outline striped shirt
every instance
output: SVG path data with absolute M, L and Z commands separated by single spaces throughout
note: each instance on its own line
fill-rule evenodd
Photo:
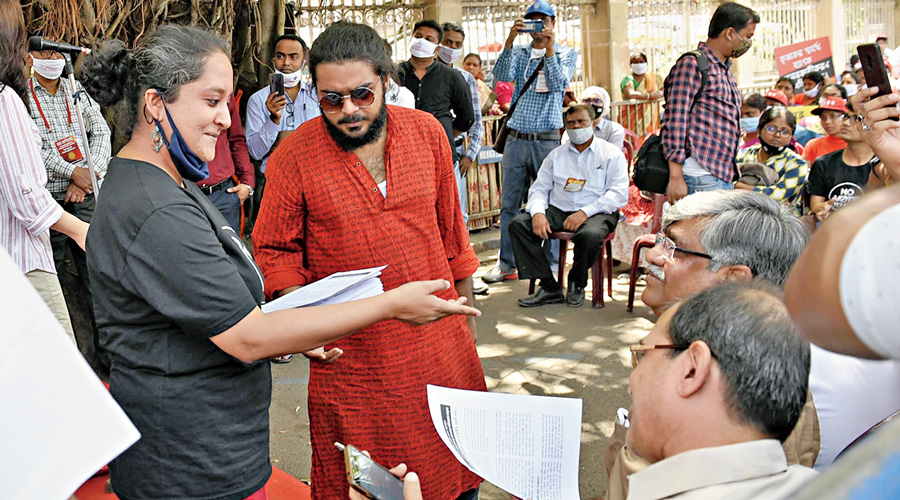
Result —
M 24 273 L 37 269 L 56 274 L 48 229 L 59 220 L 63 213 L 62 207 L 53 199 L 45 188 L 47 181 L 47 174 L 40 156 L 41 138 L 22 101 L 12 89 L 0 83 L 0 152 L 0 245 Z
M 461 68 L 454 66 L 454 68 L 461 74 L 468 84 L 474 112 L 474 121 L 467 133 L 469 142 L 468 147 L 463 156 L 467 157 L 474 162 L 482 146 L 483 135 L 483 124 L 481 112 L 481 106 L 479 97 L 477 84 L 473 76 L 467 71 Z
M 517 105 L 516 110 L 507 123 L 510 128 L 526 133 L 535 133 L 563 129 L 562 108 L 564 94 L 574 73 L 578 54 L 571 48 L 556 44 L 553 57 L 545 57 L 543 72 L 547 91 L 541 92 L 536 91 L 541 79 L 538 77 L 527 90 Z M 538 66 L 540 59 L 531 57 L 532 44 L 526 46 L 516 46 L 511 49 L 504 48 L 493 70 L 494 75 L 499 82 L 515 82 L 515 89 L 511 101 L 516 99 L 525 83 Z
M 84 142 L 81 138 L 75 111 L 75 105 L 68 88 L 68 82 L 60 80 L 58 89 L 55 95 L 50 94 L 33 76 L 28 83 L 29 110 L 42 140 L 40 155 L 48 176 L 47 188 L 56 200 L 62 200 L 71 181 L 71 175 L 76 167 L 87 167 L 85 159 L 71 162 L 64 160 L 56 146 L 57 142 L 69 136 L 74 137 L 84 157 Z M 90 157 L 101 180 L 105 176 L 111 153 L 111 133 L 98 104 L 84 92 L 86 99 L 82 100 L 85 126 L 90 146 Z M 80 82 L 76 82 L 76 91 L 83 91 Z

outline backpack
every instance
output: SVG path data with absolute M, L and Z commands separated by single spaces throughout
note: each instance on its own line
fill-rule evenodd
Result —
M 668 162 L 665 158 L 660 135 L 652 135 L 643 142 L 636 156 L 633 178 L 634 184 L 641 190 L 662 194 L 666 194 L 669 175 Z M 685 53 L 679 57 L 678 61 L 686 57 L 693 57 L 697 59 L 701 77 L 700 87 L 694 97 L 690 108 L 691 112 L 708 84 L 709 72 L 708 60 L 699 51 L 695 50 Z

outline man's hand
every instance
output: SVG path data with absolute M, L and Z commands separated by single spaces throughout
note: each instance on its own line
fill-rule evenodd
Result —
M 548 27 L 545 23 L 541 36 L 544 41 L 546 49 L 545 57 L 552 57 L 555 53 L 555 34 L 553 29 Z
M 72 172 L 71 177 L 73 183 L 82 190 L 89 194 L 92 190 L 91 173 L 89 169 L 84 167 L 75 167 Z
M 333 364 L 343 353 L 342 349 L 338 348 L 333 348 L 327 351 L 326 352 L 323 346 L 315 349 L 301 353 L 311 361 L 319 362 L 325 364 Z
M 266 101 L 266 107 L 270 113 L 270 117 L 275 124 L 280 124 L 280 120 L 282 115 L 282 111 L 286 105 L 287 100 L 285 96 L 276 92 L 271 94 L 270 94 Z
M 250 187 L 245 184 L 239 184 L 231 188 L 227 189 L 227 192 L 232 193 L 237 193 L 240 199 L 241 203 L 242 203 L 249 197 L 250 193 Z
M 404 485 L 403 500 L 423 500 L 421 489 L 420 481 L 416 473 L 412 472 L 407 472 L 408 467 L 402 463 L 389 470 L 393 475 L 403 480 Z M 365 496 L 350 486 L 349 493 L 350 500 L 369 500 Z M 369 457 L 371 455 L 363 449 L 362 453 Z
M 82 189 L 75 185 L 74 183 L 70 183 L 67 188 L 64 200 L 64 202 L 80 203 L 83 202 L 87 193 Z
M 568 216 L 563 225 L 564 229 L 570 232 L 574 232 L 580 227 L 581 227 L 588 218 L 585 212 L 579 210 Z
M 894 179 L 900 179 L 900 122 L 890 119 L 900 117 L 900 110 L 897 106 L 900 98 L 896 93 L 868 100 L 877 93 L 878 88 L 867 88 L 860 91 L 850 99 L 854 109 L 860 110 L 860 114 L 864 117 L 863 125 L 870 129 L 862 131 L 862 138 L 873 150 L 876 155 L 882 160 Z
M 545 214 L 535 214 L 532 218 L 532 222 L 533 230 L 534 234 L 538 236 L 542 239 L 548 239 L 551 232 L 549 222 Z
M 672 162 L 669 162 L 670 166 L 670 175 L 666 194 L 668 203 L 672 204 L 676 202 L 687 195 L 688 191 L 686 183 L 683 176 L 679 171 L 676 175 L 672 170 Z
M 292 286 L 280 291 L 277 291 L 273 293 L 273 298 L 277 298 L 281 297 L 301 288 L 301 287 L 302 286 L 298 285 L 296 286 Z
M 473 161 L 467 157 L 463 156 L 465 157 L 460 158 L 459 163 L 459 167 L 460 175 L 463 177 L 467 176 L 468 171 L 473 163 Z
M 511 49 L 517 36 L 519 35 L 519 32 L 525 28 L 524 21 L 521 19 L 517 19 L 511 28 L 510 32 L 506 41 L 505 46 L 507 49 Z

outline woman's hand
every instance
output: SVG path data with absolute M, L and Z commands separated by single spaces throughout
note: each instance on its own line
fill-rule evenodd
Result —
M 389 302 L 389 310 L 392 318 L 413 325 L 423 325 L 450 315 L 459 314 L 470 316 L 480 316 L 480 311 L 472 307 L 465 306 L 466 298 L 462 297 L 450 301 L 442 299 L 432 294 L 450 288 L 450 283 L 445 280 L 432 280 L 407 283 L 385 293 L 385 297 Z

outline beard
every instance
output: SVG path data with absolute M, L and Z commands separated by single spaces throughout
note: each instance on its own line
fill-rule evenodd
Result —
M 384 99 L 382 99 L 380 108 L 378 113 L 371 123 L 367 130 L 361 136 L 355 137 L 346 134 L 326 117 L 324 118 L 328 132 L 331 137 L 340 148 L 345 151 L 353 151 L 363 146 L 370 144 L 379 138 L 387 122 L 387 111 Z M 369 119 L 360 114 L 355 114 L 343 118 L 338 121 L 338 124 L 367 121 Z

